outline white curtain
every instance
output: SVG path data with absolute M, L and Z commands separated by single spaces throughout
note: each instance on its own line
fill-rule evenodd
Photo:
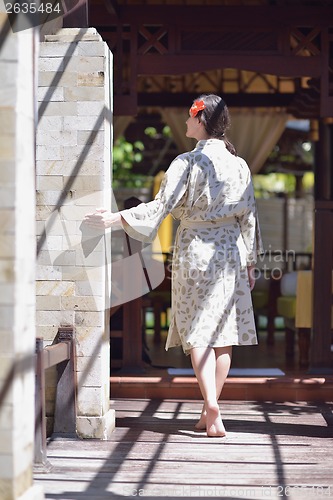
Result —
M 231 127 L 227 134 L 230 141 L 235 147 L 239 156 L 245 159 L 254 175 L 261 169 L 269 155 L 280 138 L 285 128 L 286 122 L 290 118 L 288 114 L 274 109 L 257 110 L 249 109 L 234 110 L 230 109 L 231 123 Z
M 269 155 L 280 138 L 285 128 L 285 124 L 290 117 L 286 112 L 268 108 L 262 109 L 243 108 L 245 109 L 230 109 L 231 121 L 231 127 L 227 134 L 228 139 L 235 147 L 239 156 L 245 159 L 249 166 L 253 174 L 259 172 Z M 160 110 L 163 121 L 170 127 L 175 142 L 180 153 L 193 149 L 197 141 L 186 137 L 186 121 L 188 117 L 188 108 L 163 108 Z M 126 128 L 134 119 L 134 117 L 128 116 L 117 116 L 114 120 L 114 141 L 125 132 Z
M 231 127 L 227 134 L 230 141 L 235 147 L 239 156 L 243 157 L 248 164 L 253 174 L 257 173 L 261 168 L 285 129 L 285 125 L 290 116 L 287 113 L 272 109 L 259 110 L 247 109 L 234 110 L 230 109 L 231 121 Z M 171 108 L 161 109 L 162 117 L 166 124 L 170 126 L 173 137 L 180 153 L 190 150 L 195 146 L 196 140 L 185 137 L 186 127 L 185 123 L 188 117 L 188 109 Z
M 162 108 L 160 111 L 163 121 L 170 127 L 172 134 L 174 140 L 180 153 L 192 150 L 197 142 L 195 139 L 187 138 L 185 134 L 186 134 L 186 120 L 189 118 L 188 109 L 178 108 Z

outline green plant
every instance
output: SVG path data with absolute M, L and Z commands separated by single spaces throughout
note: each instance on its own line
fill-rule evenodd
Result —
M 113 149 L 113 187 L 143 187 L 149 183 L 150 179 L 143 175 L 133 173 L 132 171 L 133 165 L 142 161 L 144 148 L 144 144 L 140 141 L 135 141 L 133 144 L 127 141 L 124 136 L 120 136 L 115 142 Z
M 113 148 L 113 188 L 124 187 L 151 187 L 153 180 L 153 176 L 144 174 L 134 173 L 133 168 L 134 166 L 139 164 L 143 159 L 145 147 L 144 143 L 138 140 L 133 143 L 127 141 L 124 136 L 120 136 L 115 142 Z M 163 131 L 159 134 L 155 127 L 147 127 L 144 132 L 148 139 L 158 139 L 162 137 L 166 138 L 166 139 L 171 137 L 171 132 L 170 127 L 164 126 Z

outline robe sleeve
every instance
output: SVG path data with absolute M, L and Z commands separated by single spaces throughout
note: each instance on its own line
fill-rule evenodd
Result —
M 160 188 L 153 201 L 146 203 L 142 203 L 135 207 L 125 210 L 119 211 L 122 219 L 123 228 L 128 235 L 133 238 L 140 241 L 149 243 L 153 241 L 157 234 L 158 229 L 165 217 L 177 207 L 181 206 L 185 199 L 190 176 L 190 170 L 188 161 L 187 161 L 179 155 L 170 165 L 166 172 L 161 184 Z
M 258 255 L 263 254 L 264 250 L 262 240 L 256 203 L 250 169 L 249 169 L 244 160 L 243 161 L 246 174 L 245 177 L 245 188 L 244 193 L 245 207 L 239 215 L 237 215 L 237 219 L 240 226 L 242 236 L 246 250 L 246 262 L 247 266 L 256 264 Z

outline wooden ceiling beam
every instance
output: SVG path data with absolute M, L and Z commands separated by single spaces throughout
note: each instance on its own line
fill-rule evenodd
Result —
M 268 107 L 266 106 L 287 108 L 291 105 L 295 97 L 295 93 L 283 94 L 253 93 L 224 93 L 223 95 L 227 103 L 228 107 Z M 138 93 L 138 106 L 143 107 L 188 107 L 189 105 L 201 92 L 195 93 L 182 92 L 178 93 L 158 92 L 147 93 Z
M 333 15 L 333 6 L 272 6 L 224 6 L 204 5 L 200 6 L 188 5 L 145 5 L 119 5 L 118 11 L 120 23 L 129 25 L 138 24 L 170 23 L 175 26 L 206 28 L 204 26 L 221 28 L 225 27 L 232 28 L 243 28 L 250 29 L 260 28 L 267 31 L 292 25 L 303 26 L 312 26 L 317 25 L 328 26 L 332 23 Z M 109 26 L 113 22 L 117 22 L 117 18 L 104 15 L 108 12 L 103 4 L 96 4 L 92 3 L 90 13 L 91 21 L 98 21 L 100 26 Z
M 275 55 L 267 55 L 225 54 L 222 52 L 215 54 L 210 53 L 204 54 L 164 54 L 163 57 L 157 54 L 138 55 L 136 61 L 137 75 L 179 75 L 194 72 L 200 72 L 209 71 L 221 67 L 221 62 L 224 68 L 232 68 L 288 77 L 299 77 L 303 76 L 316 77 L 321 77 L 322 59 L 320 56 L 315 56 L 306 58 L 292 56 L 289 58 L 285 56 Z

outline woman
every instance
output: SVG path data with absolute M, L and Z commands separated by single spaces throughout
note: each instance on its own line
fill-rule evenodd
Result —
M 257 339 L 250 292 L 254 285 L 253 269 L 258 255 L 263 252 L 250 171 L 245 161 L 236 155 L 235 149 L 226 138 L 226 131 L 230 124 L 229 112 L 223 99 L 216 95 L 201 95 L 190 108 L 186 135 L 198 141 L 194 149 L 176 157 L 167 170 L 158 193 L 153 201 L 114 214 L 103 209 L 86 216 L 85 221 L 90 224 L 105 228 L 121 224 L 129 236 L 144 242 L 153 240 L 162 221 L 170 213 L 180 222 L 176 235 L 172 265 L 172 317 L 165 348 L 181 345 L 185 353 L 190 355 L 192 364 L 204 401 L 202 413 L 196 428 L 207 432 L 207 436 L 225 436 L 225 430 L 220 414 L 218 401 L 231 364 L 232 345 L 257 345 Z

